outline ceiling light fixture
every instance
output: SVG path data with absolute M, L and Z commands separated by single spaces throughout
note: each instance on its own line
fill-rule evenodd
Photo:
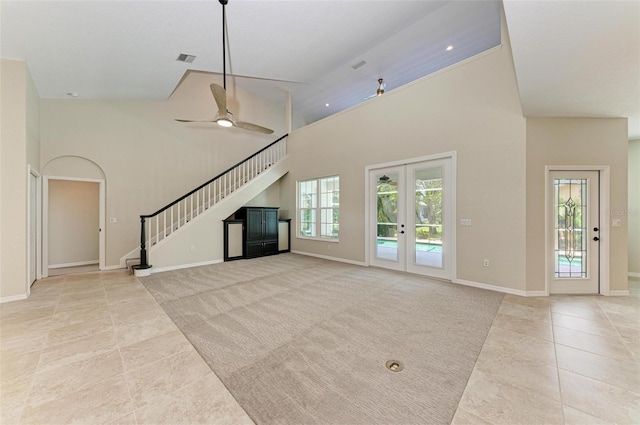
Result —
M 381 96 L 384 92 L 384 91 L 386 84 L 385 85 L 382 78 L 379 78 L 378 80 L 379 86 L 376 92 L 376 96 Z
M 231 127 L 233 126 L 233 122 L 226 118 L 220 118 L 216 121 L 219 126 L 226 127 Z
M 327 103 L 326 102 L 325 107 L 329 107 L 330 105 L 331 104 Z
M 450 44 L 448 47 L 447 45 L 446 51 L 451 51 L 453 48 L 452 44 L 451 46 Z
M 71 97 L 78 97 L 78 93 L 76 92 L 69 92 L 65 94 L 68 96 Z

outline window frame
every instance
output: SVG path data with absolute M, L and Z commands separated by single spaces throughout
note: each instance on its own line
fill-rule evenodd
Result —
M 334 175 L 330 175 L 296 181 L 296 226 L 295 235 L 297 239 L 313 240 L 334 243 L 338 243 L 340 236 L 340 202 L 338 197 L 338 206 L 325 206 L 321 205 L 321 181 L 335 178 L 337 180 L 338 188 L 337 192 L 339 197 L 340 191 L 340 177 L 338 173 Z M 337 222 L 338 228 L 338 237 L 336 238 L 321 236 L 322 224 L 322 211 L 327 210 L 333 210 L 338 209 L 338 218 Z M 301 194 L 301 187 L 303 183 L 315 182 L 316 188 L 315 194 L 316 198 L 315 206 L 311 208 L 302 207 L 300 204 Z M 304 236 L 301 234 L 302 214 L 302 210 L 312 210 L 315 214 L 315 220 L 314 224 L 315 232 L 315 236 Z

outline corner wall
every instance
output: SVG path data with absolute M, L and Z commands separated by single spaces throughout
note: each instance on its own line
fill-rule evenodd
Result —
M 527 285 L 530 290 L 543 291 L 545 287 L 545 189 L 545 166 L 552 165 L 610 166 L 610 216 L 601 219 L 621 218 L 621 227 L 610 227 L 610 291 L 627 290 L 627 219 L 618 213 L 627 210 L 627 151 L 628 147 L 626 118 L 527 118 L 527 212 L 526 217 L 527 239 Z
M 27 165 L 37 172 L 40 168 L 39 156 L 39 101 L 38 94 L 26 64 L 20 61 L 2 59 L 0 65 L 0 212 L 0 297 L 2 302 L 26 298 L 27 290 Z

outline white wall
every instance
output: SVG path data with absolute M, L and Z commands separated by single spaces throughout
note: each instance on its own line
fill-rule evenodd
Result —
M 49 180 L 48 194 L 49 198 L 48 207 L 48 256 L 49 266 L 64 265 L 79 263 L 99 263 L 99 183 L 64 180 Z
M 42 99 L 41 104 L 41 162 L 47 165 L 47 173 L 65 177 L 63 168 L 58 166 L 55 172 L 49 170 L 49 165 L 63 157 L 75 156 L 94 164 L 103 171 L 106 182 L 106 267 L 118 266 L 122 256 L 139 246 L 140 228 L 139 215 L 152 213 L 273 141 L 285 133 L 285 96 L 283 92 L 282 103 L 273 104 L 237 89 L 229 91 L 229 107 L 238 119 L 266 126 L 275 130 L 273 135 L 265 135 L 238 129 L 224 129 L 212 123 L 177 123 L 174 118 L 197 119 L 210 119 L 215 115 L 216 107 L 208 85 L 220 78 L 193 72 L 167 101 L 126 101 L 60 100 Z M 117 218 L 117 223 L 110 223 L 108 218 Z
M 525 120 L 522 115 L 507 34 L 503 32 L 503 46 L 371 100 L 359 106 L 293 132 L 288 143 L 292 162 L 291 170 L 281 183 L 282 207 L 295 220 L 295 185 L 298 180 L 336 174 L 340 176 L 340 243 L 330 243 L 296 238 L 296 222 L 292 221 L 292 250 L 360 262 L 366 260 L 365 231 L 365 166 L 453 151 L 457 151 L 457 218 L 472 218 L 473 227 L 457 228 L 457 275 L 459 279 L 526 291 L 525 262 Z M 482 267 L 485 258 L 490 260 L 491 268 Z
M 40 168 L 38 153 L 40 144 L 38 123 L 39 117 L 39 105 L 38 94 L 26 64 L 20 61 L 2 59 L 0 63 L 0 174 L 0 243 L 0 301 L 8 301 L 26 297 L 27 285 L 27 165 L 37 172 Z
M 618 213 L 627 210 L 627 118 L 527 118 L 527 124 L 527 263 L 527 285 L 533 290 L 544 290 L 545 282 L 545 174 L 545 165 L 567 165 L 610 166 L 610 210 L 616 217 L 605 217 L 601 219 L 621 218 L 621 227 L 610 228 L 610 290 L 627 290 L 627 244 L 628 234 L 626 217 Z
M 629 141 L 628 152 L 628 189 L 629 193 L 628 204 L 628 228 L 629 232 L 628 251 L 628 272 L 634 276 L 640 277 L 640 139 Z

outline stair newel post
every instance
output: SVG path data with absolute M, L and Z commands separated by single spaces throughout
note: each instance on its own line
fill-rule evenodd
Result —
M 145 276 L 149 275 L 149 270 L 152 266 L 147 263 L 146 241 L 145 222 L 145 216 L 140 216 L 141 222 L 140 259 L 140 264 L 133 267 L 136 276 Z
M 140 259 L 141 263 L 139 264 L 142 266 L 148 266 L 147 261 L 146 244 L 145 223 L 145 217 L 141 216 L 141 240 Z

